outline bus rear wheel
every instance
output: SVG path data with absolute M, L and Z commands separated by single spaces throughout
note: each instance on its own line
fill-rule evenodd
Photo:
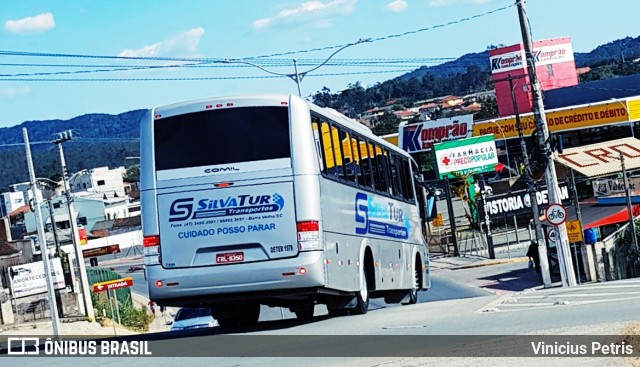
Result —
M 367 277 L 364 266 L 361 268 L 360 281 L 360 291 L 356 293 L 357 302 L 356 307 L 351 310 L 351 314 L 358 315 L 367 313 L 369 304 L 369 289 Z
M 409 290 L 408 294 L 408 298 L 409 298 L 407 302 L 403 303 L 403 305 L 407 305 L 416 304 L 418 300 L 418 291 L 422 282 L 420 269 L 421 265 L 420 259 L 421 258 L 417 257 L 415 263 L 413 277 L 413 288 Z

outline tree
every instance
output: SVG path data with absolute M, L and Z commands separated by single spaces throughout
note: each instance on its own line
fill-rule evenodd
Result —
M 384 135 L 398 132 L 398 127 L 400 120 L 396 115 L 390 112 L 386 111 L 380 116 L 372 119 L 374 126 L 372 130 L 376 135 Z
M 476 113 L 474 116 L 474 120 L 480 120 L 485 119 L 494 118 L 498 116 L 497 103 L 495 98 L 482 98 L 478 101 L 481 103 L 481 111 Z

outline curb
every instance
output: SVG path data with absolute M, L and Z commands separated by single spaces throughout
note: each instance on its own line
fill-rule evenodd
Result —
M 480 263 L 475 263 L 464 265 L 453 267 L 449 270 L 458 270 L 474 268 L 481 267 L 497 265 L 509 263 L 526 262 L 530 259 L 527 257 L 518 257 L 520 258 L 504 259 L 488 261 Z

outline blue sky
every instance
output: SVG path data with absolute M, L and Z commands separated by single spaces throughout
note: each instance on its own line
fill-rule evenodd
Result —
M 108 58 L 21 56 L 14 53 L 212 59 L 235 59 L 284 54 L 263 59 L 272 63 L 268 70 L 279 73 L 294 73 L 292 59 L 297 59 L 301 73 L 313 67 L 303 64 L 310 59 L 325 59 L 340 46 L 371 38 L 377 41 L 350 46 L 334 56 L 334 61 L 347 60 L 351 65 L 326 65 L 308 74 L 302 83 L 302 95 L 309 95 L 326 87 L 335 92 L 345 89 L 351 83 L 360 82 L 364 87 L 393 78 L 417 67 L 417 62 L 406 59 L 458 58 L 466 53 L 484 51 L 489 44 L 513 44 L 521 41 L 515 0 L 203 0 L 115 0 L 105 1 L 71 0 L 60 1 L 48 0 L 33 1 L 3 0 L 0 7 L 0 127 L 14 126 L 28 120 L 65 119 L 88 113 L 118 113 L 202 97 L 254 93 L 297 93 L 295 82 L 285 77 L 278 78 L 257 68 L 238 64 L 209 64 L 204 67 L 181 67 L 114 71 L 113 69 L 155 65 L 183 65 L 183 61 L 127 60 Z M 633 0 L 602 1 L 598 0 L 529 0 L 526 5 L 534 39 L 572 36 L 574 52 L 587 52 L 601 44 L 627 36 L 638 37 L 637 16 L 640 12 L 640 2 Z M 374 67 L 353 66 L 351 62 L 366 59 L 393 59 L 401 59 L 405 62 Z M 135 81 L 131 79 L 171 79 L 212 78 L 207 80 L 152 80 Z M 112 79 L 108 81 L 77 81 L 86 78 Z M 462 22 L 458 20 L 481 14 L 485 15 Z M 57 79 L 53 81 L 14 80 L 19 79 Z M 421 31 L 397 37 L 388 37 L 417 30 Z M 314 52 L 290 53 L 321 48 Z M 74 73 L 50 75 L 62 72 Z

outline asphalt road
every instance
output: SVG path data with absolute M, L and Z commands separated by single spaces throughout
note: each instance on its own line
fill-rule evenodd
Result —
M 346 340 L 345 345 L 349 347 L 351 342 L 374 336 L 390 337 L 382 340 L 394 343 L 399 336 L 421 338 L 435 335 L 425 343 L 424 348 L 434 347 L 430 343 L 447 343 L 446 335 L 473 336 L 497 336 L 498 341 L 492 344 L 489 337 L 486 352 L 509 354 L 508 344 L 511 337 L 502 338 L 498 336 L 530 335 L 578 335 L 617 334 L 626 323 L 640 320 L 640 309 L 637 305 L 640 298 L 640 279 L 593 284 L 572 288 L 530 289 L 538 280 L 534 272 L 521 262 L 467 269 L 433 268 L 433 289 L 419 294 L 419 304 L 409 306 L 389 305 L 373 300 L 368 315 L 328 318 L 317 308 L 315 318 L 308 323 L 290 319 L 282 320 L 279 310 L 273 309 L 275 316 L 251 328 L 213 329 L 189 332 L 145 334 L 138 338 L 166 343 L 186 354 L 215 355 L 214 348 L 224 342 L 226 336 L 241 336 L 246 339 L 237 339 L 234 346 L 246 351 L 269 355 L 274 352 L 269 348 L 278 337 L 299 336 L 290 341 L 295 351 L 314 351 L 319 342 L 304 344 L 311 336 L 321 337 L 320 343 Z M 624 361 L 619 359 L 559 358 L 542 360 L 538 358 L 415 358 L 402 355 L 383 357 L 326 357 L 322 358 L 260 357 L 188 358 L 189 366 L 207 365 L 226 366 L 291 366 L 295 365 L 316 366 L 411 366 L 415 365 L 492 366 L 508 365 L 531 366 L 583 366 L 618 365 Z M 47 358 L 47 365 L 51 367 L 80 363 L 87 367 L 126 363 L 130 367 L 152 364 L 161 367 L 182 364 L 185 358 L 102 358 Z M 20 359 L 21 366 L 41 365 L 43 359 Z M 343 335 L 342 339 L 336 339 L 335 335 Z

